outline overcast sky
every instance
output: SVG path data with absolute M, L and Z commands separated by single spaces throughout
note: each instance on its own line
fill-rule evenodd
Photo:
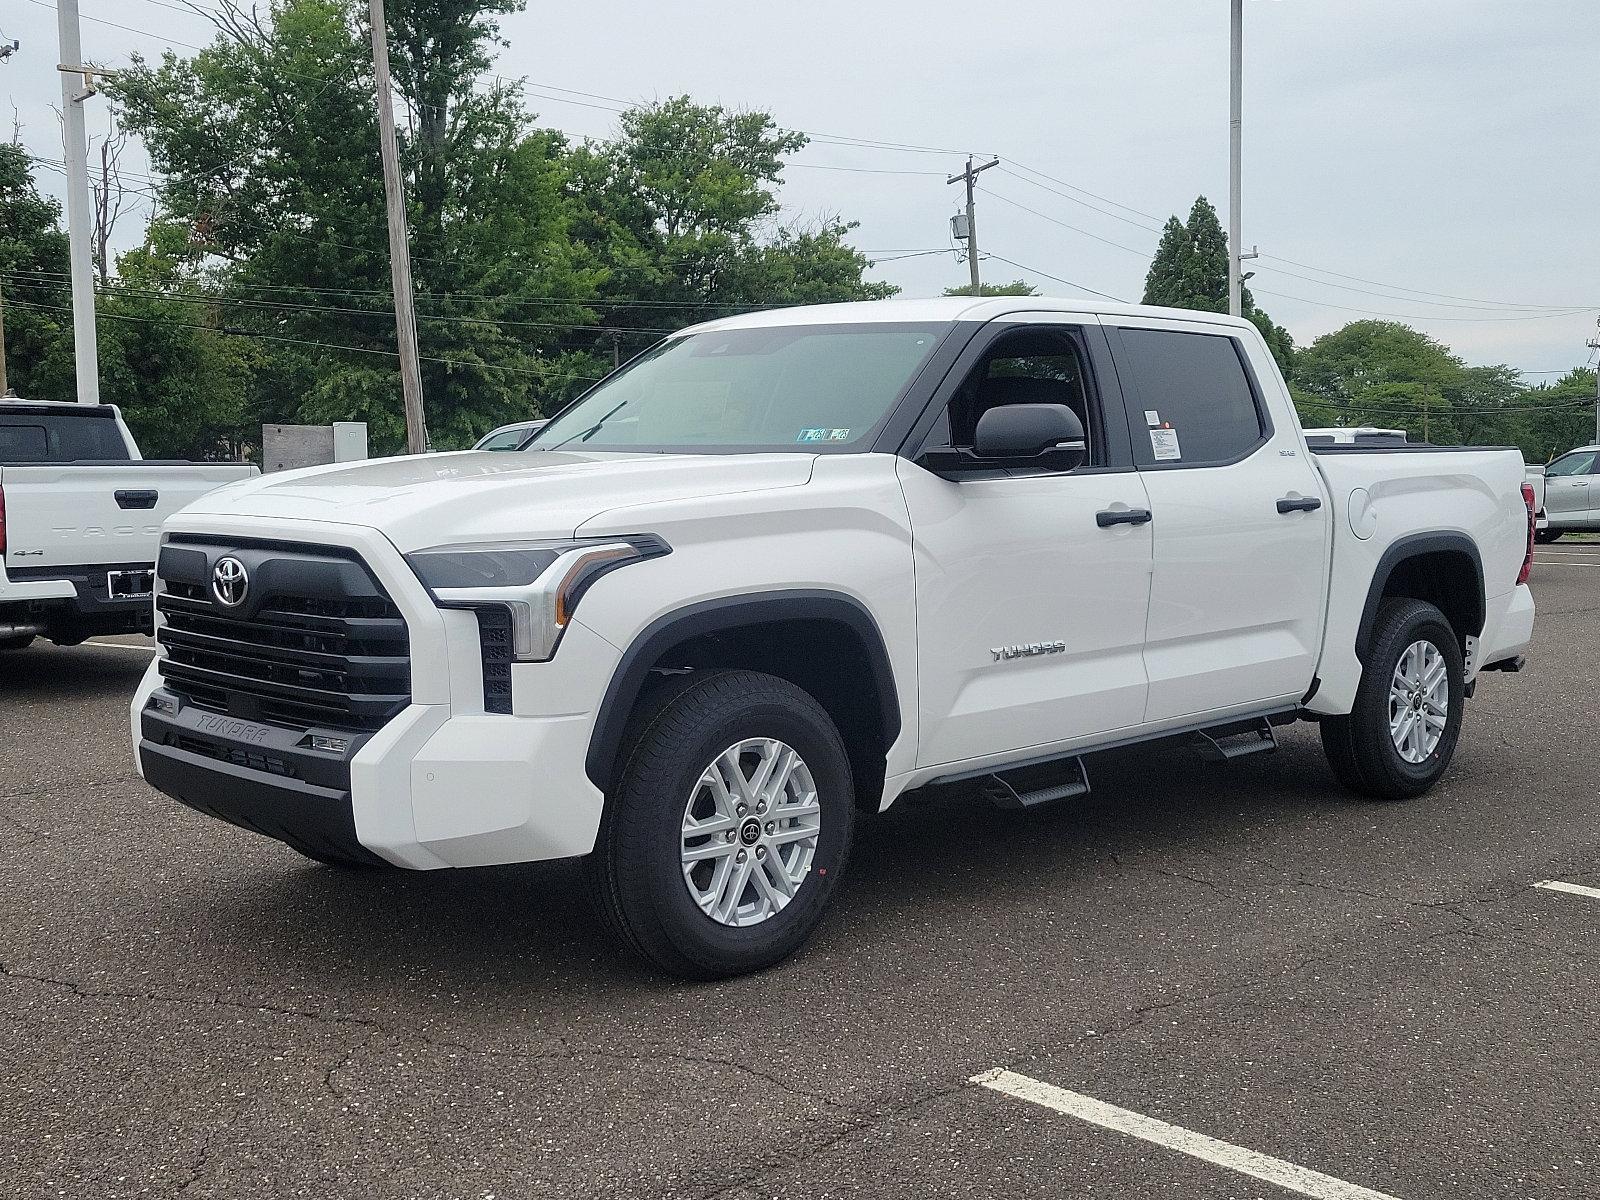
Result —
M 700 101 L 768 110 L 785 126 L 825 135 L 999 155 L 1003 167 L 982 175 L 978 215 L 983 250 L 1023 265 L 985 261 L 986 280 L 1030 279 L 1049 294 L 1076 295 L 1067 282 L 1137 301 L 1159 222 L 1205 193 L 1227 221 L 1228 7 L 1226 0 L 1028 0 L 989 5 L 936 0 L 808 0 L 803 4 L 729 0 L 531 3 L 505 23 L 501 71 L 528 79 L 540 121 L 579 136 L 605 136 L 616 122 L 604 96 L 636 102 L 685 92 Z M 1436 336 L 1474 363 L 1506 362 L 1526 372 L 1561 372 L 1586 360 L 1600 305 L 1600 139 L 1595 122 L 1600 76 L 1600 2 L 1592 0 L 1246 0 L 1244 239 L 1267 255 L 1253 264 L 1256 299 L 1302 343 L 1366 314 L 1394 315 Z M 815 142 L 788 169 L 782 196 L 789 220 L 836 212 L 861 223 L 855 243 L 869 252 L 906 252 L 945 247 L 960 188 L 944 183 L 963 157 Z M 58 158 L 55 11 L 41 0 L 4 0 L 0 33 L 24 44 L 0 69 L 0 90 L 17 109 L 30 150 Z M 209 25 L 166 0 L 81 0 L 85 56 L 112 65 L 136 48 L 151 56 L 170 40 L 208 42 Z M 966 280 L 966 267 L 944 252 L 882 263 L 872 272 L 918 297 Z M 40 183 L 60 195 L 61 177 L 45 174 Z M 152 32 L 127 33 L 90 17 Z

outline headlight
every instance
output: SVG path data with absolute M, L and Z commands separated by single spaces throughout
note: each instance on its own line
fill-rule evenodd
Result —
M 666 543 L 652 534 L 614 538 L 485 545 L 452 545 L 421 550 L 406 556 L 407 562 L 441 607 L 475 609 L 498 606 L 510 612 L 513 654 L 517 661 L 549 661 L 579 601 L 592 582 L 612 570 L 671 552 Z

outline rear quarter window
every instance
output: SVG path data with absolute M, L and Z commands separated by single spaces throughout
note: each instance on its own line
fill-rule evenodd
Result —
M 1117 365 L 1131 376 L 1131 387 L 1125 388 L 1136 463 L 1141 466 L 1199 466 L 1226 463 L 1242 458 L 1264 442 L 1268 429 L 1235 340 L 1227 336 L 1135 328 L 1119 329 L 1122 352 Z

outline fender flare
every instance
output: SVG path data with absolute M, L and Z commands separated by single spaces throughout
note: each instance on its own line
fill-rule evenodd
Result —
M 1473 566 L 1477 583 L 1471 624 L 1475 634 L 1481 633 L 1486 614 L 1486 596 L 1481 555 L 1476 543 L 1467 534 L 1455 531 L 1432 531 L 1406 535 L 1393 542 L 1383 553 L 1374 572 L 1356 635 L 1355 650 L 1358 660 L 1364 663 L 1378 609 L 1388 583 L 1396 568 L 1406 561 L 1422 555 L 1444 551 L 1465 554 Z
M 811 589 L 790 589 L 733 595 L 695 603 L 662 615 L 643 629 L 628 646 L 614 670 L 600 706 L 585 760 L 585 772 L 601 793 L 609 793 L 617 757 L 628 724 L 654 664 L 673 647 L 694 638 L 731 629 L 800 620 L 827 621 L 845 626 L 860 640 L 877 687 L 879 714 L 886 747 L 898 739 L 902 726 L 898 690 L 884 639 L 875 618 L 861 602 L 843 593 Z

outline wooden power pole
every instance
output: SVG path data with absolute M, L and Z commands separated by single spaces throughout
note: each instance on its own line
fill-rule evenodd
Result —
M 981 296 L 981 283 L 975 209 L 975 185 L 977 177 L 981 172 L 998 165 L 1000 160 L 996 157 L 987 163 L 975 167 L 970 156 L 964 171 L 948 178 L 947 184 L 965 182 L 966 248 L 973 297 Z
M 421 386 L 404 194 L 398 160 L 383 0 L 371 0 L 369 5 L 383 175 L 386 201 L 397 336 L 407 430 L 407 453 L 422 454 L 429 448 Z

